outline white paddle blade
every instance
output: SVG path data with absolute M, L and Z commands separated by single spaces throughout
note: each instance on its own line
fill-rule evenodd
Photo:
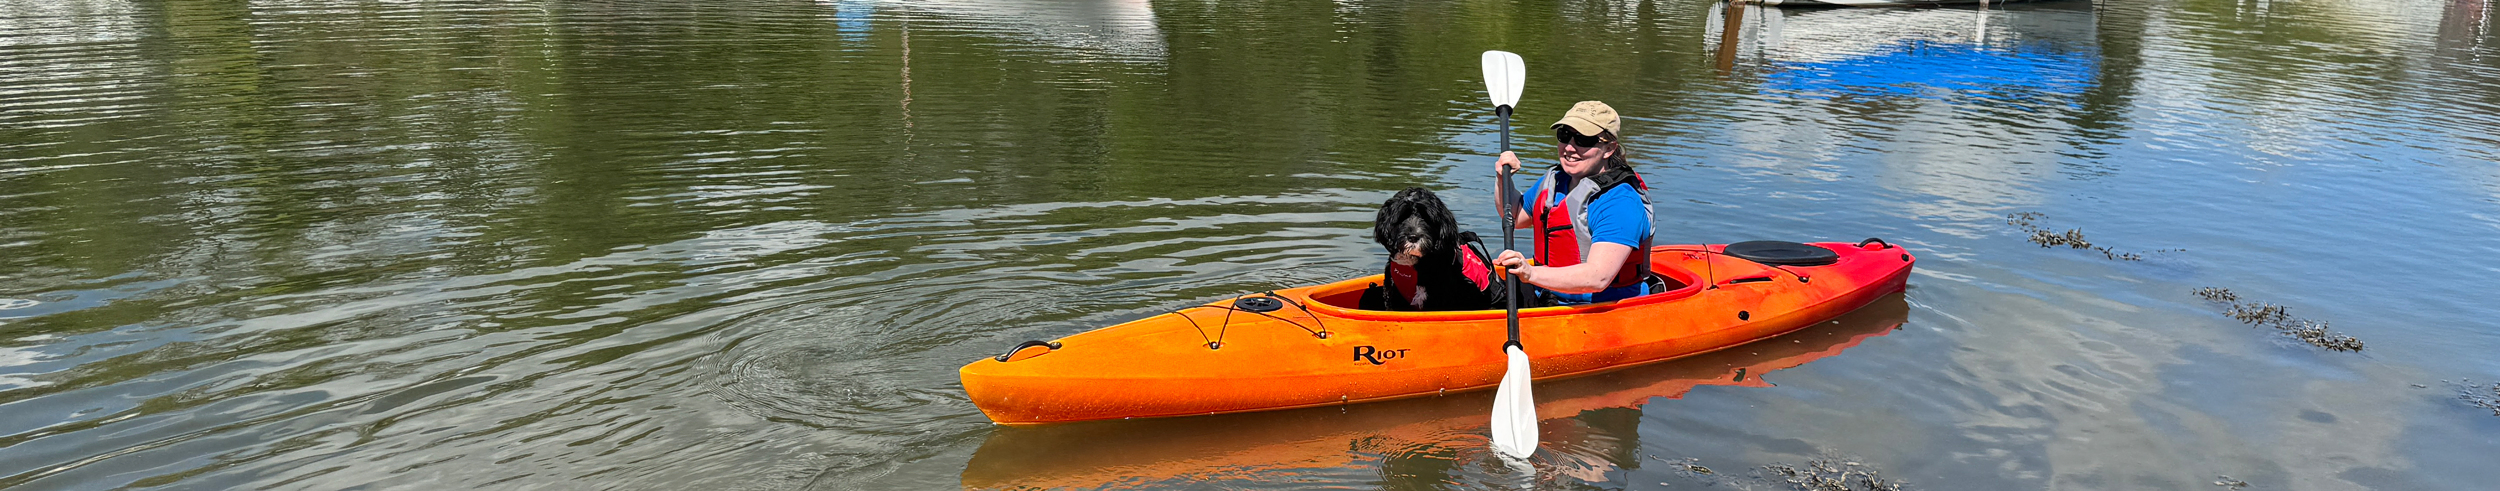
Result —
M 1482 56 L 1482 67 L 1488 95 L 1494 106 L 1515 106 L 1523 88 L 1525 75 L 1524 63 L 1521 57 L 1513 53 L 1497 50 L 1484 52 Z
M 1491 431 L 1495 448 L 1498 452 L 1516 459 L 1527 459 L 1538 447 L 1538 421 L 1530 388 L 1531 377 L 1528 357 L 1518 346 L 1509 346 L 1507 350 L 1508 368 L 1497 389 L 1496 401 L 1492 412 Z

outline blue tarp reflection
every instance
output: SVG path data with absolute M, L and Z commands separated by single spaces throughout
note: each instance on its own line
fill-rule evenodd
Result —
M 1763 86 L 1772 91 L 1793 93 L 1796 97 L 1820 99 L 1843 97 L 1920 97 L 1936 99 L 1973 97 L 2010 102 L 2033 101 L 2062 101 L 2071 107 L 2096 78 L 2098 52 L 2054 49 L 2043 43 L 2007 47 L 1918 39 L 1906 39 L 1887 44 L 1865 54 L 1827 61 L 1795 62 L 1774 62 Z

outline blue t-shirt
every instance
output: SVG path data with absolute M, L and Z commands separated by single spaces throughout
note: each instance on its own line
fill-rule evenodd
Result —
M 1599 242 L 1615 243 L 1638 249 L 1645 238 L 1652 234 L 1651 216 L 1638 193 L 1627 184 L 1609 190 L 1592 200 L 1587 214 L 1592 243 Z M 1565 303 L 1592 303 L 1623 299 L 1648 293 L 1646 284 L 1636 284 L 1590 293 L 1578 294 L 1551 292 Z M 1534 207 L 1533 194 L 1543 185 L 1546 178 L 1558 177 L 1562 179 L 1547 203 L 1558 203 L 1566 200 L 1570 187 L 1577 181 L 1566 173 L 1552 172 L 1524 191 L 1520 202 Z

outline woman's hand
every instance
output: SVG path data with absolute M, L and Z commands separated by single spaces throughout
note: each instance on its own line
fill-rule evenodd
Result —
M 1526 211 L 1520 208 L 1522 204 L 1513 202 L 1521 198 L 1509 192 L 1508 185 L 1498 186 L 1495 192 L 1496 215 L 1513 214 L 1509 228 L 1526 228 L 1530 222 Z M 1502 178 L 1506 176 L 1505 172 L 1515 173 L 1521 166 L 1521 162 L 1514 152 L 1504 151 L 1498 157 L 1494 171 L 1497 178 Z
M 1496 176 L 1504 175 L 1506 171 L 1515 173 L 1521 166 L 1521 162 L 1514 152 L 1504 151 L 1499 155 L 1494 172 Z
M 1503 250 L 1492 262 L 1496 267 L 1501 268 L 1518 277 L 1520 281 L 1530 284 L 1536 284 L 1529 273 L 1531 269 L 1529 262 L 1523 253 L 1513 250 Z

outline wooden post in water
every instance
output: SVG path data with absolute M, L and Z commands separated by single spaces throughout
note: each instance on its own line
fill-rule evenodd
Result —
M 1744 5 L 1733 0 L 1724 3 L 1723 26 L 1719 44 L 1716 53 L 1716 68 L 1722 77 L 1731 76 L 1736 56 L 1736 47 L 1742 38 L 1738 32 L 1742 22 Z
M 1984 46 L 1986 43 L 1989 0 L 1979 0 L 1977 29 L 1973 37 L 1974 46 Z

